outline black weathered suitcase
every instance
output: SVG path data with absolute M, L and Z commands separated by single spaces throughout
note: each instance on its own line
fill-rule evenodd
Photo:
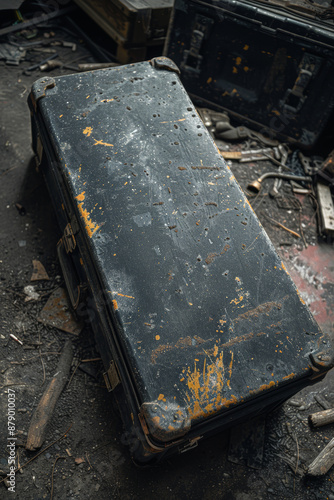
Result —
M 63 235 L 58 244 L 58 252 L 73 307 L 81 315 L 89 315 L 106 370 L 105 379 L 109 389 L 114 390 L 132 447 L 132 456 L 139 462 L 148 462 L 195 446 L 202 437 L 235 424 L 250 415 L 272 408 L 302 388 L 320 379 L 334 363 L 329 339 L 319 329 L 231 172 L 220 155 L 179 80 L 177 67 L 167 58 L 156 58 L 151 61 L 98 71 L 54 78 L 46 77 L 35 82 L 29 97 L 32 119 L 33 145 L 46 180 Z M 86 293 L 86 307 L 82 304 Z
M 334 108 L 334 29 L 333 14 L 327 4 L 313 3 L 303 0 L 297 2 L 242 0 L 176 0 L 168 37 L 164 51 L 180 68 L 182 82 L 196 104 L 227 110 L 237 122 L 258 130 L 270 137 L 277 137 L 283 140 L 298 143 L 300 147 L 311 148 L 328 132 L 333 144 Z

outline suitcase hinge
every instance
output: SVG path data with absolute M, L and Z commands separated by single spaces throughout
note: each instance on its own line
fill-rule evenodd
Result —
M 198 446 L 198 441 L 204 436 L 201 436 L 197 437 L 188 441 L 185 445 L 179 448 L 179 453 L 184 453 Z
M 66 227 L 65 228 L 63 236 L 64 248 L 65 246 L 66 253 L 72 253 L 76 246 L 76 240 L 74 236 L 74 233 L 72 229 L 71 223 L 68 223 Z
M 108 369 L 105 373 L 103 373 L 104 378 L 107 388 L 109 392 L 113 391 L 121 382 L 116 363 L 112 360 Z

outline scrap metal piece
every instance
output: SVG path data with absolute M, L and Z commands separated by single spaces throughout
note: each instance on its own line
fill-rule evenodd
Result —
M 266 179 L 271 177 L 275 177 L 288 180 L 295 180 L 311 182 L 313 178 L 309 177 L 292 175 L 275 172 L 269 172 L 264 174 L 256 180 L 250 183 L 247 188 L 249 190 L 256 193 L 260 192 L 262 186 L 262 182 Z
M 31 277 L 31 281 L 35 281 L 48 280 L 50 279 L 43 265 L 40 261 L 36 260 L 32 260 L 33 268 L 33 273 Z
M 318 203 L 320 208 L 321 220 L 321 229 L 323 233 L 330 236 L 334 235 L 334 206 L 332 197 L 330 189 L 327 185 L 321 183 L 317 183 L 317 193 Z
M 6 64 L 11 65 L 19 65 L 20 61 L 25 58 L 26 52 L 26 51 L 21 49 L 20 47 L 16 47 L 8 43 L 1 43 L 0 46 L 0 60 L 3 59 L 5 60 Z
M 65 289 L 59 288 L 52 293 L 37 319 L 40 322 L 46 325 L 54 327 L 71 334 L 79 335 L 84 326 L 84 322 L 78 322 L 71 311 L 70 306 Z

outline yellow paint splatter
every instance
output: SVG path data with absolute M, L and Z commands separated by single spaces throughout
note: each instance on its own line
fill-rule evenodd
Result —
M 243 299 L 244 298 L 243 296 L 239 296 L 238 300 L 237 298 L 232 300 L 231 300 L 230 304 L 234 303 L 236 305 L 240 303 Z
M 164 394 L 159 394 L 158 398 L 159 402 L 160 400 L 164 400 L 165 397 Z
M 248 66 L 244 66 L 244 68 L 243 68 L 245 72 L 248 72 L 249 71 L 249 67 Z
M 62 114 L 58 117 L 61 118 L 63 117 L 63 114 Z
M 157 341 L 160 340 L 160 336 L 158 335 L 156 335 L 155 338 Z
M 242 58 L 240 57 L 236 57 L 235 62 L 236 60 L 236 65 L 240 65 L 242 61 Z
M 118 304 L 116 300 L 114 300 L 116 299 L 112 300 L 112 302 L 114 310 L 118 310 Z
M 249 49 L 249 45 L 246 44 L 243 48 L 243 50 L 247 51 Z
M 85 196 L 85 191 L 81 193 L 76 197 L 77 201 L 81 202 L 82 203 L 78 203 L 78 208 L 79 212 L 85 223 L 85 227 L 88 235 L 89 235 L 90 239 L 100 226 L 96 223 L 93 222 L 90 217 L 90 212 L 89 214 L 88 210 L 83 207 Z
M 233 359 L 233 353 L 230 351 L 231 357 L 228 372 L 229 378 L 225 379 L 225 369 L 223 359 L 224 352 L 222 350 L 218 357 L 218 347 L 216 346 L 214 350 L 215 358 L 214 362 L 210 357 L 210 364 L 205 357 L 202 371 L 198 369 L 196 359 L 193 372 L 189 366 L 187 374 L 187 386 L 190 392 L 186 392 L 186 396 L 190 404 L 189 412 L 192 418 L 207 416 L 211 413 L 218 410 L 223 407 L 227 407 L 237 402 L 237 398 L 231 394 L 229 399 L 222 397 L 224 386 L 230 387 L 230 382 L 232 373 Z
M 108 292 L 110 293 L 114 293 L 112 294 L 127 298 L 135 299 L 135 297 L 127 295 L 120 293 L 113 291 L 115 292 Z M 116 254 L 113 255 L 116 256 Z
M 84 201 L 85 197 L 85 191 L 82 192 L 78 195 L 76 197 L 77 200 L 81 202 L 82 201 Z
M 207 83 L 210 84 L 212 81 L 212 77 L 210 77 L 207 79 Z
M 101 140 L 98 140 L 94 138 L 95 144 L 94 142 L 94 146 L 98 145 L 102 145 L 107 146 L 114 147 L 113 144 L 104 142 L 103 142 L 102 138 Z
M 93 128 L 91 127 L 87 127 L 83 130 L 83 134 L 87 135 L 88 138 L 91 134 L 93 130 Z
M 234 66 L 233 65 L 233 70 L 231 71 L 235 74 L 239 72 L 238 71 L 236 67 Z

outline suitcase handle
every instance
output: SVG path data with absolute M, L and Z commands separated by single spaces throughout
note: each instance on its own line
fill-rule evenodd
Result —
M 66 247 L 66 236 L 63 236 L 59 241 L 57 245 L 57 252 L 61 268 L 64 278 L 70 300 L 72 306 L 74 310 L 78 307 L 81 297 L 82 299 L 83 286 L 80 282 L 80 280 L 75 267 L 71 253 L 67 252 Z

